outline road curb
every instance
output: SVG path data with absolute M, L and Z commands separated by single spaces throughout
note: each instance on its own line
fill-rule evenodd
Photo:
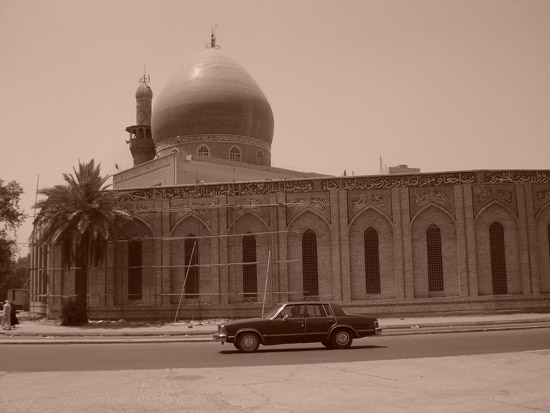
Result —
M 26 344 L 30 345 L 43 344 L 102 344 L 133 343 L 137 344 L 144 343 L 182 343 L 213 342 L 212 336 L 213 332 L 198 332 L 191 334 L 179 333 L 155 334 L 124 334 L 120 335 L 108 334 L 95 335 L 55 334 L 49 335 L 17 334 L 0 336 L 0 345 Z M 550 328 L 550 322 L 525 322 L 503 323 L 496 322 L 492 323 L 473 323 L 469 325 L 465 323 L 451 325 L 447 324 L 442 324 L 394 326 L 384 328 L 381 336 L 393 336 L 416 335 L 462 333 L 520 330 Z

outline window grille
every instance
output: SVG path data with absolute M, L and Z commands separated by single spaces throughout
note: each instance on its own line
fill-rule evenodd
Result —
M 260 151 L 258 151 L 256 157 L 256 163 L 260 165 L 263 165 L 264 163 L 264 156 L 262 152 Z
M 304 232 L 302 239 L 302 259 L 303 281 L 303 293 L 304 297 L 317 297 L 319 293 L 318 282 L 318 270 L 317 247 L 317 239 L 316 234 L 311 230 L 309 229 Z
M 184 249 L 185 263 L 185 268 L 184 278 L 187 273 L 187 277 L 185 283 L 185 298 L 196 298 L 199 291 L 199 284 L 198 247 L 199 249 L 198 241 L 192 233 L 190 237 L 185 239 Z
M 428 272 L 428 292 L 439 292 L 444 291 L 443 260 L 442 256 L 441 233 L 440 228 L 432 223 L 426 230 L 426 244 L 427 250 Z
M 128 300 L 142 300 L 142 241 L 130 241 L 128 249 Z
M 379 242 L 378 233 L 374 228 L 370 227 L 366 229 L 364 236 L 364 244 L 365 266 L 366 294 L 380 294 L 381 292 L 380 272 L 379 251 Z
M 256 252 L 256 243 L 255 236 L 251 235 L 245 235 L 242 240 L 243 270 L 243 291 L 245 300 L 257 300 L 257 275 Z
M 502 225 L 498 222 L 494 222 L 489 226 L 490 249 L 492 280 L 493 294 L 507 294 L 507 275 L 506 264 L 505 249 L 504 230 Z
M 241 151 L 236 147 L 232 147 L 230 150 L 229 154 L 229 158 L 231 161 L 235 161 L 239 162 L 241 159 Z
M 200 147 L 199 146 L 198 152 L 198 156 L 209 157 L 210 153 L 209 148 L 205 146 L 204 145 Z

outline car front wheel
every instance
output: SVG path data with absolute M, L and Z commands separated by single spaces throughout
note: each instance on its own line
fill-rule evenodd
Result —
M 349 348 L 353 342 L 353 338 L 350 331 L 346 329 L 336 329 L 331 336 L 330 343 L 332 347 L 338 349 L 342 349 Z
M 258 348 L 260 344 L 259 338 L 257 334 L 252 332 L 245 332 L 238 335 L 237 339 L 236 346 L 241 352 L 255 352 Z

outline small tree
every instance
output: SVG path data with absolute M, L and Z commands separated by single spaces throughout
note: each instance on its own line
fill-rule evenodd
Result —
M 80 276 L 78 282 L 75 281 L 77 303 L 71 303 L 71 308 L 84 309 L 83 317 L 71 317 L 71 321 L 63 320 L 72 325 L 87 321 L 88 270 L 90 266 L 101 266 L 105 257 L 108 240 L 115 240 L 115 226 L 122 220 L 131 219 L 131 213 L 119 207 L 119 199 L 115 192 L 108 190 L 106 183 L 110 176 L 102 177 L 100 173 L 100 165 L 95 166 L 94 159 L 87 163 L 79 163 L 78 171 L 73 167 L 74 174 L 63 174 L 65 184 L 42 189 L 37 192 L 47 198 L 37 202 L 35 207 L 40 209 L 35 221 L 35 235 L 39 243 L 60 245 L 63 265 L 68 269 L 72 267 L 80 267 Z
M 11 279 L 15 270 L 14 259 L 17 249 L 15 240 L 11 236 L 24 221 L 25 217 L 24 213 L 20 210 L 19 203 L 20 198 L 23 193 L 21 186 L 17 182 L 13 181 L 6 184 L 0 178 L 0 299 L 6 296 L 8 288 L 11 288 Z

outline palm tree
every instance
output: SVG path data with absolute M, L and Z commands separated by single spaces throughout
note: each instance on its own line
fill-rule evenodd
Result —
M 131 213 L 119 207 L 119 200 L 116 193 L 108 189 L 106 182 L 111 176 L 102 177 L 100 173 L 100 165 L 95 166 L 93 158 L 89 163 L 79 163 L 78 170 L 73 168 L 74 174 L 62 174 L 66 184 L 40 189 L 37 193 L 46 197 L 37 202 L 35 207 L 40 209 L 35 220 L 35 233 L 39 244 L 56 245 L 61 247 L 62 262 L 67 269 L 71 267 L 80 267 L 80 276 L 75 285 L 77 299 L 85 310 L 85 321 L 87 321 L 87 293 L 88 267 L 93 266 L 99 266 L 103 263 L 106 253 L 108 240 L 116 240 L 116 229 L 121 221 L 131 220 Z

